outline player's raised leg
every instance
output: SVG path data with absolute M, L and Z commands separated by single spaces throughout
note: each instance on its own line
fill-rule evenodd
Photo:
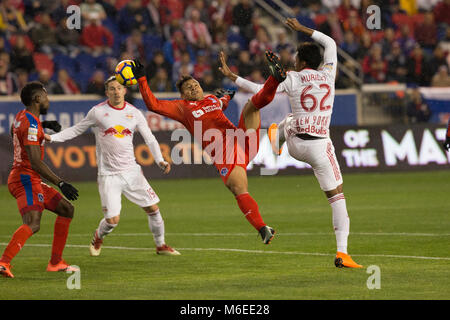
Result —
M 14 277 L 11 271 L 11 262 L 14 257 L 18 254 L 25 244 L 28 239 L 35 233 L 39 231 L 40 227 L 40 223 L 42 212 L 40 211 L 32 210 L 23 214 L 22 218 L 23 224 L 16 230 L 7 246 L 4 251 L 2 256 L 0 259 L 0 274 L 5 277 L 13 278 Z
M 142 209 L 147 213 L 148 221 L 149 228 L 153 235 L 154 240 L 156 247 L 156 253 L 160 255 L 180 255 L 180 253 L 165 243 L 165 230 L 164 221 L 161 215 L 159 207 L 156 205 L 151 205 Z
M 261 216 L 257 202 L 254 200 L 248 192 L 248 182 L 246 170 L 243 166 L 236 165 L 229 175 L 225 184 L 235 196 L 237 202 L 239 207 L 248 221 L 260 234 L 264 244 L 269 244 L 273 238 L 275 233 L 275 230 L 265 224 Z
M 74 215 L 74 206 L 53 189 L 48 186 L 46 187 L 54 190 L 55 194 L 54 197 L 49 197 L 49 206 L 46 202 L 46 209 L 47 209 L 57 214 L 54 226 L 54 236 L 52 246 L 51 259 L 48 264 L 47 271 L 51 272 L 64 271 L 78 271 L 79 269 L 68 264 L 62 257 L 66 243 L 70 225 Z M 48 189 L 45 194 L 44 196 L 49 194 Z

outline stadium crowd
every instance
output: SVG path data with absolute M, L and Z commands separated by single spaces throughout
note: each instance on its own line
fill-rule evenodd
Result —
M 104 94 L 103 81 L 112 73 L 117 62 L 126 59 L 139 58 L 146 66 L 151 89 L 157 92 L 176 91 L 174 84 L 181 75 L 189 74 L 200 80 L 205 91 L 232 86 L 217 70 L 217 55 L 222 49 L 227 54 L 229 63 L 235 73 L 261 83 L 267 75 L 262 53 L 268 49 L 275 50 L 289 68 L 296 44 L 290 42 L 286 29 L 272 39 L 269 31 L 270 25 L 264 25 L 261 12 L 251 0 L 83 0 L 1 0 L 0 8 L 0 95 L 17 94 L 27 81 L 37 79 L 44 83 L 51 94 L 76 94 L 85 93 Z M 450 62 L 450 0 L 391 0 L 387 1 L 355 0 L 283 0 L 291 7 L 302 24 L 321 31 L 333 37 L 341 49 L 353 57 L 358 62 L 343 61 L 348 68 L 361 73 L 365 83 L 397 82 L 420 86 L 450 86 L 449 68 Z M 381 9 L 382 21 L 381 30 L 366 29 L 367 7 L 376 3 Z M 71 5 L 78 5 L 82 16 L 80 30 L 68 28 L 67 21 L 73 18 L 66 8 Z M 337 88 L 345 88 L 355 84 L 342 73 L 338 78 Z

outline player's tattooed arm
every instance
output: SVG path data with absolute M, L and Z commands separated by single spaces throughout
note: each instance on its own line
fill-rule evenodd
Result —
M 231 71 L 226 62 L 225 55 L 223 51 L 221 51 L 219 55 L 219 58 L 221 65 L 219 68 L 223 75 L 228 78 L 234 82 L 235 82 L 238 77 L 238 75 L 237 75 Z

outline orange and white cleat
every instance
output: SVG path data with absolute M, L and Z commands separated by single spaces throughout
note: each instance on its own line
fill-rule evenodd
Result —
M 350 268 L 363 268 L 363 266 L 358 264 L 355 262 L 353 260 L 350 255 L 341 252 L 337 252 L 334 262 L 336 267 L 341 268 L 345 267 Z
M 160 255 L 181 255 L 178 251 L 165 244 L 161 245 L 163 246 L 157 247 L 156 248 L 156 253 Z
M 47 270 L 49 272 L 68 272 L 66 271 L 73 272 L 80 271 L 80 269 L 78 267 L 69 265 L 62 259 L 60 262 L 55 265 L 51 264 L 51 262 L 48 263 Z
M 277 133 L 278 129 L 278 125 L 275 123 L 273 123 L 269 126 L 268 131 L 268 136 L 272 147 L 272 151 L 277 155 L 281 155 L 282 151 L 282 145 L 279 149 L 278 146 L 279 142 L 277 137 L 278 137 Z
M 94 235 L 90 245 L 90 255 L 93 256 L 99 256 L 101 252 L 101 245 L 103 244 L 103 240 L 102 239 L 98 237 L 98 233 L 97 229 L 94 233 Z
M 0 274 L 4 277 L 10 278 L 14 278 L 14 276 L 11 271 L 10 269 L 12 268 L 10 264 L 5 262 L 0 262 Z

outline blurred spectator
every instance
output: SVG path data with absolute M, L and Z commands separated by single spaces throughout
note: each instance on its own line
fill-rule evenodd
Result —
M 440 0 L 417 0 L 417 5 L 418 9 L 420 12 L 424 12 L 431 11 L 433 8 Z
M 160 11 L 161 17 L 161 25 L 166 25 L 170 24 L 171 21 L 176 20 L 181 20 L 184 16 L 184 9 L 185 11 L 184 2 L 186 1 L 172 0 L 161 0 L 160 7 L 163 9 Z
M 406 77 L 408 73 L 406 56 L 402 53 L 401 48 L 398 42 L 394 42 L 390 52 L 387 56 L 388 67 L 387 76 L 387 81 L 397 81 L 402 83 L 406 82 Z
M 418 88 L 412 90 L 410 97 L 410 101 L 407 107 L 407 114 L 411 123 L 428 122 L 431 116 L 431 112 L 428 106 L 422 99 L 422 97 Z
M 446 54 L 441 45 L 438 45 L 434 50 L 432 56 L 428 62 L 430 73 L 434 75 L 438 70 L 441 65 L 447 66 L 447 63 Z
M 164 10 L 160 5 L 160 0 L 150 0 L 147 5 L 147 8 L 152 27 L 151 28 L 153 32 L 160 34 L 162 34 L 161 20 L 160 11 Z
M 448 25 L 446 26 L 450 25 L 450 16 L 449 11 L 450 13 L 450 0 L 442 0 L 435 6 L 433 10 L 436 22 L 439 24 L 444 23 Z
M 347 31 L 344 36 L 344 40 L 340 45 L 341 48 L 347 53 L 354 57 L 356 57 L 358 52 L 359 47 L 359 43 L 356 40 L 353 33 L 349 31 Z
M 260 28 L 257 33 L 255 38 L 254 39 L 250 41 L 249 48 L 250 54 L 254 56 L 256 55 L 259 56 L 264 54 L 266 50 L 272 50 L 271 42 L 267 32 L 264 28 Z
M 211 64 L 209 61 L 208 53 L 205 51 L 199 51 L 197 56 L 197 60 L 194 66 L 193 74 L 194 78 L 199 79 L 201 79 L 205 73 L 205 72 L 210 71 L 211 71 Z
M 148 10 L 143 10 L 141 0 L 130 0 L 125 7 L 120 10 L 118 14 L 118 23 L 119 29 L 123 34 L 127 34 L 132 30 L 137 29 L 143 33 L 146 33 L 155 27 L 150 17 Z
M 365 82 L 372 83 L 380 83 L 386 81 L 387 66 L 387 62 L 383 58 L 381 44 L 374 44 L 371 49 L 369 55 L 364 58 L 362 66 L 363 69 Z
M 94 18 L 94 19 L 98 19 L 101 21 L 105 20 L 107 16 L 105 11 L 102 5 L 98 3 L 96 3 L 96 0 L 85 0 L 80 4 L 80 8 L 81 14 L 83 21 L 88 21 Z
M 216 82 L 212 72 L 210 71 L 206 71 L 203 76 L 200 80 L 200 85 L 201 83 L 202 89 L 206 92 L 212 92 L 216 89 L 218 88 L 217 82 Z
M 410 56 L 409 55 L 414 48 L 416 44 L 416 43 L 415 39 L 411 36 L 410 28 L 408 24 L 404 24 L 400 26 L 400 34 L 398 38 L 397 37 L 397 42 L 399 42 L 403 52 L 406 56 Z
M 114 40 L 113 35 L 107 28 L 101 25 L 99 20 L 92 19 L 88 25 L 83 28 L 80 41 L 82 45 L 86 46 L 87 51 L 94 56 L 98 56 L 102 54 L 109 54 L 113 52 L 111 48 Z
M 25 70 L 21 69 L 17 69 L 15 73 L 16 73 L 17 77 L 17 93 L 21 92 L 22 88 L 29 82 L 29 73 Z
M 323 23 L 320 26 L 319 31 L 320 31 L 328 35 L 334 39 L 338 45 L 342 43 L 344 40 L 344 33 L 338 18 L 337 14 L 333 13 L 329 13 L 327 16 L 327 20 Z M 357 35 L 353 34 L 359 38 L 360 34 Z
M 11 66 L 13 70 L 22 69 L 29 73 L 34 70 L 35 67 L 32 55 L 26 46 L 25 39 L 23 35 L 17 35 L 15 43 L 12 49 L 10 58 L 11 60 Z
M 182 53 L 180 60 L 174 63 L 173 65 L 172 74 L 172 78 L 173 82 L 176 82 L 181 76 L 182 75 L 189 75 L 193 74 L 194 69 L 194 65 L 191 61 L 191 57 L 188 51 Z
M 62 18 L 56 30 L 56 37 L 58 45 L 58 50 L 65 54 L 75 58 L 79 54 L 80 50 L 79 45 L 79 41 L 80 35 L 78 31 L 74 29 L 67 29 L 67 18 Z
M 57 1 L 53 1 L 53 5 L 51 10 L 44 9 L 41 11 L 45 12 L 49 12 L 51 16 L 54 21 L 59 21 L 63 19 L 68 17 L 67 10 L 68 6 L 72 4 L 72 0 L 61 0 Z M 42 4 L 41 0 L 32 0 L 35 4 L 36 2 L 38 6 Z
M 166 70 L 168 73 L 168 75 L 171 75 L 172 70 L 172 66 L 166 61 L 162 52 L 160 51 L 156 51 L 158 52 L 155 52 L 152 59 L 148 65 L 147 64 L 146 70 L 147 78 L 150 79 L 155 76 L 157 70 L 161 68 Z M 187 52 L 188 62 L 190 59 L 189 55 Z
M 408 82 L 418 84 L 422 86 L 425 86 L 429 84 L 430 79 L 428 70 L 423 52 L 423 51 L 419 44 L 417 44 L 413 51 L 412 51 L 408 60 L 408 73 L 407 78 Z
M 187 42 L 182 32 L 180 31 L 175 31 L 171 39 L 167 41 L 163 46 L 163 51 L 165 59 L 172 65 L 177 61 L 179 61 L 183 52 L 188 52 L 191 57 L 193 57 L 194 53 L 192 48 Z
M 349 18 L 343 22 L 343 27 L 345 31 L 349 31 L 349 30 L 354 33 L 355 37 L 359 39 L 363 33 L 364 33 L 365 29 L 356 11 L 350 11 L 349 14 Z
M 249 80 L 256 83 L 261 84 L 265 82 L 265 78 L 264 78 L 261 70 L 259 69 L 254 69 L 250 75 Z
M 424 16 L 424 22 L 419 25 L 415 28 L 415 37 L 418 43 L 424 48 L 430 49 L 434 49 L 434 48 L 437 43 L 437 27 L 434 21 L 434 17 L 432 12 L 427 12 Z
M 350 12 L 357 12 L 357 10 L 355 6 L 353 6 L 350 0 L 342 0 L 342 2 L 339 6 L 337 10 L 338 17 L 339 21 L 343 22 L 348 20 L 350 15 Z
M 369 52 L 372 46 L 372 40 L 370 35 L 368 32 L 364 32 L 361 38 L 361 43 L 357 51 L 356 58 L 361 61 L 369 54 Z
M 53 11 L 59 6 L 61 1 L 43 0 L 45 1 L 39 0 L 30 0 L 28 1 L 23 1 L 24 7 L 24 17 L 26 21 L 34 20 L 35 17 L 45 12 L 49 13 Z
M 391 50 L 393 44 L 395 40 L 395 33 L 394 29 L 389 27 L 390 28 L 386 28 L 384 32 L 384 36 L 381 42 L 382 45 L 383 55 L 388 55 Z
M 191 4 L 186 7 L 184 16 L 186 21 L 187 19 L 188 21 L 191 17 L 191 15 L 193 10 L 197 10 L 199 13 L 199 20 L 209 26 L 210 24 L 210 18 L 208 10 L 205 6 L 205 4 L 204 0 L 194 0 Z
M 444 65 L 443 65 L 441 66 L 440 66 L 436 74 L 432 77 L 431 86 L 434 87 L 450 87 L 450 77 L 448 72 L 448 68 Z
M 48 70 L 47 69 L 43 69 L 39 71 L 38 76 L 38 81 L 40 81 L 45 87 L 49 95 L 50 94 L 63 94 L 64 92 L 60 85 L 52 80 L 51 81 L 51 76 Z
M 51 19 L 50 14 L 45 13 L 40 16 L 40 23 L 36 24 L 31 30 L 31 38 L 33 42 L 37 49 L 47 54 L 51 54 L 57 45 L 57 41 L 55 28 Z
M 14 73 L 9 71 L 10 62 L 10 58 L 8 53 L 4 52 L 0 54 L 0 95 L 11 95 L 17 92 L 18 87 L 17 83 L 17 79 Z
M 0 31 L 7 32 L 27 32 L 29 28 L 22 14 L 14 5 L 14 1 L 8 0 L 3 0 L 0 4 Z
M 209 10 L 209 17 L 210 15 L 212 21 L 219 19 L 221 19 L 225 24 L 230 25 L 232 24 L 232 10 L 231 1 L 229 0 L 214 0 L 210 2 Z
M 104 85 L 105 77 L 104 72 L 100 70 L 96 70 L 98 71 L 95 71 L 91 78 L 87 87 L 86 93 L 91 94 L 95 94 L 103 96 L 105 95 L 105 89 Z
M 232 23 L 240 28 L 241 34 L 248 40 L 252 38 L 252 32 L 251 23 L 252 17 L 254 10 L 253 6 L 250 0 L 240 0 L 238 4 L 233 8 L 232 13 Z
M 168 77 L 167 71 L 163 68 L 159 68 L 156 74 L 153 78 L 150 79 L 150 84 L 149 82 L 150 89 L 154 92 L 168 92 L 172 91 L 172 86 L 171 82 Z
M 61 88 L 63 94 L 79 94 L 80 90 L 74 80 L 69 76 L 68 72 L 64 69 L 61 69 L 58 71 L 57 82 Z
M 281 50 L 286 49 L 290 52 L 293 53 L 296 51 L 296 48 L 290 39 L 288 38 L 286 30 L 281 30 L 278 34 L 278 36 L 274 45 L 275 49 L 276 52 L 280 52 Z
M 200 12 L 196 9 L 192 9 L 190 19 L 186 21 L 184 26 L 185 30 L 186 36 L 190 44 L 197 48 L 204 49 L 212 45 L 212 39 L 206 24 L 200 20 Z
M 125 50 L 129 56 L 130 56 L 141 61 L 145 61 L 146 59 L 146 53 L 143 41 L 143 37 L 142 32 L 135 28 L 127 38 L 125 42 Z
M 102 0 L 98 1 L 102 6 L 106 14 L 106 19 L 110 19 L 115 20 L 117 16 L 118 10 L 115 5 L 118 2 L 115 0 Z
M 249 76 L 253 70 L 254 69 L 254 65 L 252 59 L 251 61 L 250 53 L 245 50 L 240 52 L 236 66 L 238 68 L 238 72 L 241 77 L 245 78 Z

